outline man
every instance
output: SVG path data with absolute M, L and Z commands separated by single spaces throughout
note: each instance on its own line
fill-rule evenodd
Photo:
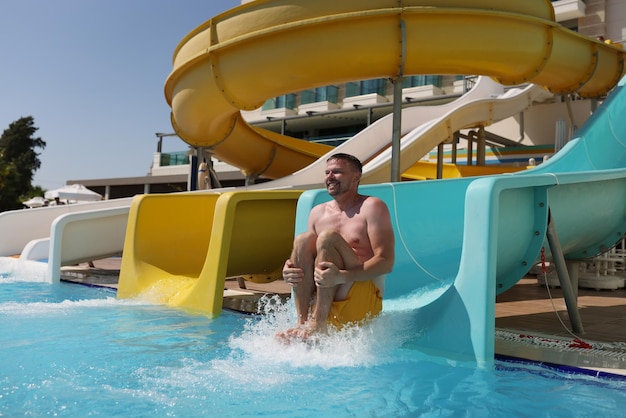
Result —
M 326 188 L 333 200 L 314 207 L 309 215 L 308 230 L 295 238 L 292 253 L 283 268 L 283 279 L 292 287 L 298 318 L 298 326 L 277 334 L 278 338 L 287 341 L 294 339 L 307 339 L 312 335 L 327 332 L 327 321 L 337 326 L 350 322 L 357 322 L 379 313 L 382 309 L 385 275 L 391 271 L 394 263 L 394 236 L 388 209 L 385 203 L 376 197 L 359 195 L 358 188 L 362 173 L 362 163 L 352 155 L 340 153 L 332 155 L 328 160 L 325 175 Z

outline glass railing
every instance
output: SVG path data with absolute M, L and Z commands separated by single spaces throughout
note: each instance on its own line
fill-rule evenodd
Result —
M 321 137 L 309 138 L 308 140 L 309 142 L 320 143 L 327 145 L 334 146 L 338 146 L 350 139 L 351 139 L 351 136 L 343 136 L 339 137 L 335 136 L 319 136 Z
M 180 151 L 182 152 L 166 153 L 161 153 L 160 162 L 160 167 L 171 166 L 184 165 L 189 164 L 189 158 L 186 151 Z
M 350 82 L 346 84 L 346 97 L 350 97 L 363 95 L 375 93 L 382 96 L 386 96 L 387 83 L 387 79 L 373 79 L 371 80 L 367 80 L 354 82 Z
M 332 85 L 330 86 L 319 87 L 314 89 L 305 90 L 300 93 L 301 97 L 301 104 L 307 104 L 312 103 L 323 102 L 327 101 L 331 103 L 337 103 L 338 99 L 338 87 Z
M 409 76 L 404 78 L 403 84 L 403 88 L 415 87 L 419 86 L 432 85 L 436 87 L 442 87 L 442 76 L 438 75 L 418 75 L 416 76 Z
M 288 94 L 286 95 L 279 96 L 267 100 L 262 107 L 262 110 L 269 110 L 285 108 L 288 109 L 294 109 L 296 101 L 296 94 Z

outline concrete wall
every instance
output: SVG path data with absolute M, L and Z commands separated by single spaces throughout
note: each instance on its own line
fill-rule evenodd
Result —
M 569 132 L 571 128 L 571 124 L 566 104 L 563 102 L 543 104 L 537 104 L 528 110 L 524 112 L 523 120 L 524 132 L 524 138 L 519 140 L 520 145 L 535 145 L 554 144 L 556 135 L 556 121 L 560 119 L 564 120 L 566 124 L 566 131 Z M 486 128 L 488 131 L 512 140 L 517 140 L 520 136 L 520 124 L 523 118 L 518 115 L 495 124 Z M 591 114 L 592 106 L 592 100 L 579 100 L 571 102 L 572 112 L 574 116 L 575 125 L 580 128 Z
M 606 24 L 607 32 L 606 31 L 607 38 L 615 42 L 619 42 L 622 46 L 626 46 L 626 1 L 622 0 L 607 0 Z

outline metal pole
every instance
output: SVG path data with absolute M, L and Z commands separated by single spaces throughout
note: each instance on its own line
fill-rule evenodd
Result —
M 476 163 L 480 166 L 484 166 L 486 158 L 486 150 L 485 131 L 483 126 L 480 126 L 479 130 L 477 134 L 477 159 Z
M 402 90 L 404 78 L 404 71 L 406 55 L 406 30 L 405 23 L 401 14 L 399 23 L 400 35 L 400 44 L 401 48 L 399 62 L 398 75 L 392 81 L 394 87 L 393 92 L 392 147 L 391 170 L 391 182 L 398 182 L 401 180 L 400 155 L 400 144 L 402 117 Z
M 188 179 L 188 191 L 198 190 L 197 184 L 197 180 L 198 176 L 197 177 L 199 163 L 198 162 L 198 157 L 195 153 L 190 156 L 189 172 Z
M 452 150 L 451 153 L 451 163 L 456 165 L 457 161 L 457 153 L 459 138 L 459 133 L 460 132 L 456 131 L 453 136 Z
M 469 166 L 473 165 L 473 156 L 474 136 L 475 132 L 474 131 L 470 131 L 467 137 L 467 165 Z
M 563 294 L 573 331 L 580 334 L 585 333 L 577 306 L 577 302 L 576 297 L 573 291 L 565 259 L 558 238 L 551 214 L 549 214 L 547 230 L 547 237 L 550 248 Z
M 442 179 L 443 177 L 443 166 L 444 148 L 442 143 L 439 143 L 437 147 L 437 157 L 436 174 L 436 178 L 438 179 Z
M 394 86 L 392 130 L 392 147 L 391 170 L 391 182 L 399 182 L 401 178 L 400 161 L 400 146 L 402 110 L 402 93 L 403 77 L 399 77 L 392 81 Z

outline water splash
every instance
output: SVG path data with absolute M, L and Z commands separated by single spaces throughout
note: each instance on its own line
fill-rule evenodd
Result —
M 389 357 L 389 353 L 402 345 L 408 333 L 402 331 L 409 326 L 396 316 L 392 318 L 385 313 L 361 325 L 349 325 L 339 330 L 331 327 L 328 335 L 318 339 L 313 343 L 302 341 L 296 341 L 286 344 L 278 340 L 275 336 L 277 332 L 293 327 L 296 316 L 293 304 L 289 301 L 282 303 L 277 297 L 267 298 L 260 300 L 259 309 L 264 315 L 247 320 L 241 333 L 233 335 L 229 338 L 228 345 L 230 352 L 226 358 L 213 361 L 213 366 L 234 379 L 249 381 L 252 374 L 259 384 L 271 384 L 266 382 L 267 376 L 272 376 L 271 382 L 284 383 L 292 378 L 294 369 L 302 370 L 312 367 L 326 369 L 345 367 L 367 367 L 379 364 Z
M 432 285 L 419 288 L 404 296 L 392 299 L 385 299 L 383 303 L 384 311 L 391 311 L 395 312 L 408 311 L 413 311 L 417 309 L 428 305 L 443 295 L 453 284 L 453 278 L 441 282 L 433 283 Z
M 70 315 L 78 310 L 86 308 L 109 308 L 121 306 L 138 306 L 145 305 L 145 302 L 137 300 L 119 300 L 113 297 L 109 297 L 102 299 L 68 300 L 64 300 L 60 302 L 33 302 L 29 303 L 17 302 L 10 302 L 0 303 L 0 315 L 24 317 L 36 317 L 48 315 L 57 315 L 61 314 Z
M 175 364 L 169 364 L 150 369 L 144 368 L 137 370 L 137 378 L 147 387 L 161 387 L 185 397 L 203 393 L 209 398 L 238 399 L 240 394 L 268 400 L 268 394 L 286 401 L 308 396 L 310 392 L 320 394 L 334 378 L 347 383 L 367 370 L 379 370 L 406 357 L 414 361 L 415 353 L 402 347 L 408 337 L 415 334 L 411 330 L 411 316 L 404 312 L 384 313 L 359 326 L 347 326 L 340 330 L 334 329 L 313 344 L 296 340 L 287 346 L 275 337 L 277 332 L 294 326 L 296 315 L 292 301 L 282 302 L 278 296 L 261 298 L 258 309 L 260 316 L 247 317 L 224 314 L 216 320 L 231 326 L 228 337 L 203 356 L 187 357 Z M 268 410 L 279 406 L 267 401 Z M 235 402 L 232 406 L 240 409 L 244 403 Z
M 164 278 L 156 281 L 149 286 L 141 290 L 140 294 L 135 297 L 137 299 L 156 304 L 161 304 L 168 305 L 180 295 L 187 293 L 191 290 L 196 283 L 198 279 L 171 276 L 173 277 Z
M 47 275 L 48 264 L 36 261 L 26 260 L 10 257 L 0 257 L 0 278 L 2 282 L 48 282 Z

